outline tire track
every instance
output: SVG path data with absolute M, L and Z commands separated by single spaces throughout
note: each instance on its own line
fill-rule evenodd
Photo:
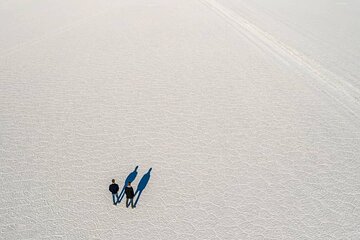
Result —
M 360 118 L 360 90 L 353 86 L 346 80 L 320 65 L 319 63 L 310 58 L 293 48 L 280 41 L 267 32 L 261 29 L 243 17 L 237 14 L 233 11 L 223 6 L 215 0 L 199 0 L 202 4 L 214 12 L 221 17 L 237 31 L 251 41 L 255 45 L 273 55 L 280 61 L 287 65 L 290 62 L 295 63 L 296 66 L 306 70 L 316 81 L 308 81 L 308 83 L 317 89 L 325 93 L 338 103 L 350 113 L 357 118 Z

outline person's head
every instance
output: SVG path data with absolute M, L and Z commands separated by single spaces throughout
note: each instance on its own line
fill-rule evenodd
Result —
M 115 179 L 112 179 L 112 183 L 115 183 Z
M 131 186 L 131 182 L 128 182 L 128 186 Z

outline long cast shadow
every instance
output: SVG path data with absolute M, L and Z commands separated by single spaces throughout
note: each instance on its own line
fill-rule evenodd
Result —
M 118 202 L 119 204 L 122 200 L 125 194 L 125 189 L 128 184 L 128 182 L 132 182 L 134 181 L 136 177 L 138 172 L 137 173 L 138 166 L 136 166 L 134 171 L 129 174 L 124 183 L 124 185 L 118 198 Z
M 144 190 L 146 186 L 149 181 L 150 177 L 150 173 L 152 169 L 151 167 L 146 174 L 142 177 L 138 185 L 137 189 L 135 193 L 135 197 L 138 194 L 137 198 L 134 204 L 134 207 L 136 207 L 141 195 L 143 190 Z

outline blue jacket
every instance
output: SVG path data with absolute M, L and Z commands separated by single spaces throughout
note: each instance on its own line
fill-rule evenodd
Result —
M 119 191 L 119 187 L 118 184 L 114 184 L 116 183 L 112 184 L 109 186 L 109 191 L 113 193 L 114 194 L 115 194 Z

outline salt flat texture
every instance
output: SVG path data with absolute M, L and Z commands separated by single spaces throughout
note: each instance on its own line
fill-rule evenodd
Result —
M 0 204 L 0 239 L 360 239 L 360 122 L 359 85 L 360 8 L 358 1 L 232 0 L 172 0 L 76 1 L 13 0 L 0 2 Z M 114 207 L 107 187 L 114 176 L 121 184 L 136 165 L 140 165 L 134 187 L 151 166 L 151 178 L 135 210 L 125 209 L 124 202 Z

